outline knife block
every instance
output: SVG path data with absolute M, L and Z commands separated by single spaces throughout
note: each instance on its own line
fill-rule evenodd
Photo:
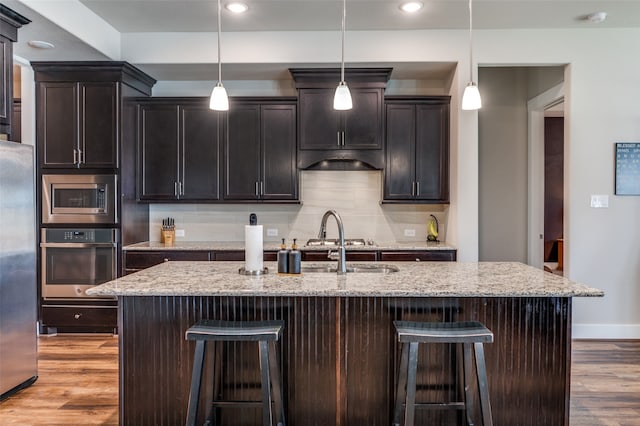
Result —
M 175 230 L 169 230 L 161 229 L 161 237 L 160 242 L 165 244 L 163 245 L 167 246 L 173 246 L 175 241 Z

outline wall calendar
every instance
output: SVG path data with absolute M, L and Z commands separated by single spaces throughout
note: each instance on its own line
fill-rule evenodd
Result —
M 640 143 L 615 143 L 616 158 L 615 167 L 615 195 L 640 195 Z

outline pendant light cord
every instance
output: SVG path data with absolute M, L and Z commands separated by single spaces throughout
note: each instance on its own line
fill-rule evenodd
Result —
M 341 83 L 344 82 L 344 58 L 345 42 L 346 12 L 346 0 L 343 0 L 342 27 L 342 45 L 341 66 Z
M 217 39 L 218 55 L 218 83 L 220 84 L 222 80 L 221 79 L 221 23 L 221 9 L 220 0 L 218 0 L 217 5 L 217 25 L 218 35 Z
M 470 82 L 473 82 L 473 52 L 472 29 L 472 0 L 469 0 L 469 54 L 469 58 L 470 78 Z

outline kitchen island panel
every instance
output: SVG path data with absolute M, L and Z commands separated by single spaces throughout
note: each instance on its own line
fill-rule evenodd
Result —
M 388 425 L 391 420 L 398 352 L 392 323 L 393 319 L 444 321 L 479 320 L 494 332 L 496 342 L 485 345 L 490 392 L 495 424 L 545 425 L 567 425 L 569 415 L 569 382 L 571 297 L 453 297 L 449 298 L 407 297 L 297 297 L 275 296 L 126 296 L 119 299 L 121 403 L 120 420 L 121 425 L 170 425 L 183 423 L 186 412 L 194 345 L 183 338 L 185 330 L 201 318 L 245 320 L 281 319 L 285 321 L 281 350 L 285 404 L 289 425 Z M 457 350 L 448 345 L 421 345 L 418 381 L 427 384 L 419 388 L 418 398 L 458 397 L 461 391 L 456 385 L 456 365 L 461 358 Z M 228 345 L 223 385 L 226 392 L 242 398 L 258 398 L 257 351 L 251 344 Z M 259 423 L 259 411 L 226 409 L 224 425 L 246 425 Z M 461 424 L 462 417 L 439 411 L 418 411 L 417 421 L 436 424 Z

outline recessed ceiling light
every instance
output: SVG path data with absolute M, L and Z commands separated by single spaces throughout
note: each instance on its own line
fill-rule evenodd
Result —
M 27 44 L 32 47 L 34 48 L 41 49 L 52 49 L 55 47 L 52 43 L 44 41 L 38 40 L 29 40 Z
M 408 13 L 413 13 L 423 8 L 423 3 L 418 1 L 410 1 L 412 2 L 407 2 L 400 5 L 400 9 Z
M 247 11 L 248 10 L 248 6 L 246 4 L 237 2 L 232 2 L 234 3 L 227 3 L 225 6 L 226 9 L 234 13 L 243 13 Z
M 593 23 L 600 23 L 605 21 L 607 16 L 607 12 L 595 12 L 587 15 L 586 14 L 585 20 L 586 20 Z

